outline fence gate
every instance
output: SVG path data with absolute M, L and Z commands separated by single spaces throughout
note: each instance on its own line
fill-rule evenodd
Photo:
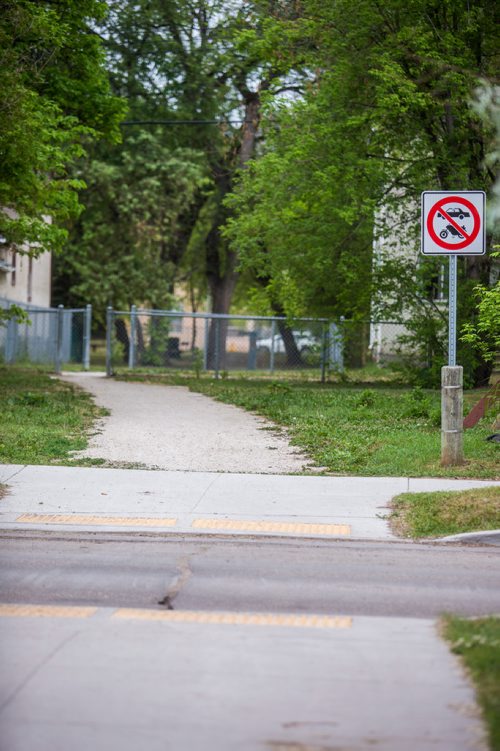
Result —
M 342 370 L 343 364 L 342 334 L 338 326 L 324 319 L 296 319 L 292 322 L 282 318 L 195 313 L 139 309 L 134 306 L 128 311 L 117 311 L 107 308 L 107 372 L 109 376 L 118 368 L 157 368 L 198 372 L 212 370 L 217 378 L 227 372 L 255 372 L 275 374 L 294 371 L 300 372 L 306 377 L 325 379 L 328 369 Z

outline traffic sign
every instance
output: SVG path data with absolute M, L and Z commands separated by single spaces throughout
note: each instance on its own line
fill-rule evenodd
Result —
M 421 252 L 426 255 L 483 255 L 485 251 L 485 193 L 481 191 L 442 192 L 434 191 L 424 191 L 422 195 L 421 230 Z

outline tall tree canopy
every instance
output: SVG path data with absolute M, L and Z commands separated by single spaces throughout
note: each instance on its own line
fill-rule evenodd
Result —
M 228 312 L 241 267 L 256 275 L 272 309 L 294 315 L 309 313 L 365 317 L 370 313 L 416 309 L 427 321 L 426 293 L 437 270 L 434 258 L 417 264 L 419 196 L 423 189 L 484 189 L 488 193 L 494 180 L 493 149 L 494 127 L 470 105 L 478 85 L 495 79 L 498 44 L 493 0 L 398 0 L 325 3 L 320 0 L 113 0 L 97 31 L 105 47 L 113 92 L 127 100 L 123 145 L 113 149 L 98 147 L 80 167 L 80 176 L 88 179 L 87 209 L 76 224 L 60 271 L 67 287 L 81 297 L 94 287 L 100 290 L 99 302 L 164 304 L 176 281 L 183 280 L 202 297 L 209 291 L 214 312 Z M 490 257 L 462 260 L 464 316 L 472 316 L 469 288 L 489 281 Z M 372 259 L 374 237 L 381 240 L 376 266 Z
M 29 241 L 31 253 L 60 248 L 66 237 L 65 222 L 79 211 L 78 191 L 83 183 L 73 178 L 69 168 L 92 140 L 104 136 L 116 140 L 119 136 L 118 125 L 123 109 L 122 102 L 111 94 L 100 38 L 91 30 L 94 22 L 102 22 L 107 8 L 105 0 L 59 0 L 55 2 L 39 0 L 3 0 L 0 4 L 0 216 L 0 232 L 7 241 L 22 244 Z
M 388 218 L 393 234 L 399 212 L 399 230 L 409 244 L 415 244 L 420 192 L 425 189 L 483 189 L 489 192 L 494 178 L 494 167 L 484 158 L 491 149 L 494 132 L 469 105 L 480 80 L 494 77 L 498 40 L 494 20 L 495 4 L 490 0 L 472 3 L 387 0 L 383 5 L 373 0 L 362 0 L 354 6 L 345 0 L 327 4 L 314 0 L 303 0 L 301 13 L 289 34 L 288 53 L 295 55 L 293 40 L 302 40 L 298 53 L 303 60 L 305 44 L 310 68 L 317 74 L 304 99 L 292 107 L 269 105 L 268 118 L 276 123 L 275 133 L 267 142 L 267 153 L 246 172 L 230 204 L 236 214 L 229 233 L 234 245 L 242 248 L 243 262 L 255 265 L 274 285 L 280 273 L 292 278 L 306 307 L 315 301 L 319 279 L 315 270 L 325 277 L 330 293 L 323 296 L 324 306 L 342 308 L 351 293 L 349 283 L 358 262 L 370 261 L 362 253 L 371 245 L 373 222 L 377 206 L 384 209 L 377 222 L 378 232 L 387 232 L 384 216 Z M 473 258 L 467 260 L 468 276 L 488 275 L 488 260 Z M 360 304 L 367 298 L 360 294 Z
M 387 0 L 382 5 L 374 0 L 362 0 L 354 5 L 344 0 L 326 4 L 317 0 L 303 0 L 299 16 L 283 30 L 289 43 L 276 52 L 307 60 L 313 79 L 303 100 L 288 106 L 269 100 L 266 118 L 276 128 L 266 144 L 265 154 L 245 172 L 228 204 L 233 212 L 226 231 L 233 247 L 239 248 L 243 265 L 255 269 L 271 300 L 278 299 L 290 314 L 309 312 L 366 316 L 369 311 L 401 316 L 404 309 L 429 320 L 426 294 L 439 261 L 418 259 L 419 199 L 422 189 L 483 189 L 489 194 L 496 174 L 491 160 L 495 130 L 471 105 L 477 88 L 485 81 L 494 81 L 498 68 L 498 41 L 494 1 Z M 477 280 L 487 284 L 490 277 L 490 256 L 461 259 L 463 321 L 473 316 L 470 291 Z M 373 237 L 380 239 L 376 267 L 371 264 Z
M 106 253 L 135 257 L 134 266 L 148 272 L 151 253 L 156 257 L 168 289 L 179 279 L 196 282 L 203 295 L 208 289 L 214 312 L 228 312 L 237 279 L 236 254 L 220 231 L 229 213 L 222 199 L 231 191 L 234 175 L 255 153 L 263 94 L 281 90 L 290 60 L 279 63 L 271 57 L 267 33 L 278 20 L 294 14 L 294 4 L 270 0 L 203 0 L 163 2 L 159 0 L 116 0 L 110 4 L 110 15 L 99 31 L 107 50 L 109 71 L 114 92 L 126 98 L 128 107 L 123 146 L 110 152 L 97 151 L 92 157 L 104 166 L 97 172 L 84 164 L 81 171 L 93 170 L 95 193 L 110 206 L 107 215 L 110 227 Z M 148 183 L 145 207 L 155 200 L 161 205 L 169 191 L 181 197 L 170 217 L 174 231 L 166 224 L 156 235 L 157 248 L 142 242 L 134 222 L 123 221 L 123 211 L 112 211 L 108 166 L 112 165 L 117 180 L 129 185 L 139 202 L 140 184 L 129 184 L 134 174 L 129 165 L 143 159 L 138 144 L 154 139 L 166 163 L 171 159 L 185 163 L 185 171 L 174 170 L 170 176 Z M 63 272 L 71 277 L 77 264 L 98 267 L 103 247 L 97 236 L 100 210 L 91 202 L 74 230 L 72 241 L 67 250 Z M 108 289 L 108 301 L 121 305 L 139 301 L 160 304 L 153 282 L 151 294 L 143 295 L 148 283 L 123 285 L 123 277 L 114 276 L 114 289 Z M 82 288 L 73 284 L 73 292 Z

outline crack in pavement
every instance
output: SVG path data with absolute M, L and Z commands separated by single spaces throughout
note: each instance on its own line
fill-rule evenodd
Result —
M 173 602 L 174 600 L 185 586 L 192 575 L 192 571 L 190 565 L 190 560 L 192 556 L 184 556 L 179 562 L 177 567 L 179 571 L 179 575 L 174 580 L 172 584 L 169 588 L 166 594 L 157 604 L 164 606 L 169 610 L 174 610 Z

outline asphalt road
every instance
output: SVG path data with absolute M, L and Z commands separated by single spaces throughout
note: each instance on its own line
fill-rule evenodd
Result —
M 497 548 L 394 542 L 371 542 L 244 538 L 158 536 L 93 533 L 4 533 L 0 551 L 0 598 L 1 602 L 155 608 L 165 597 L 173 608 L 245 611 L 338 613 L 352 615 L 420 617 L 435 617 L 444 612 L 477 615 L 500 612 L 500 552 Z
M 1 751 L 104 751 L 280 751 L 354 751 L 377 748 L 391 751 L 476 751 L 483 748 L 482 729 L 470 684 L 437 632 L 435 617 L 447 610 L 470 615 L 500 611 L 500 552 L 498 548 L 402 543 L 267 538 L 130 534 L 95 532 L 44 532 L 14 530 L 1 533 L 0 637 L 2 669 L 0 676 Z

